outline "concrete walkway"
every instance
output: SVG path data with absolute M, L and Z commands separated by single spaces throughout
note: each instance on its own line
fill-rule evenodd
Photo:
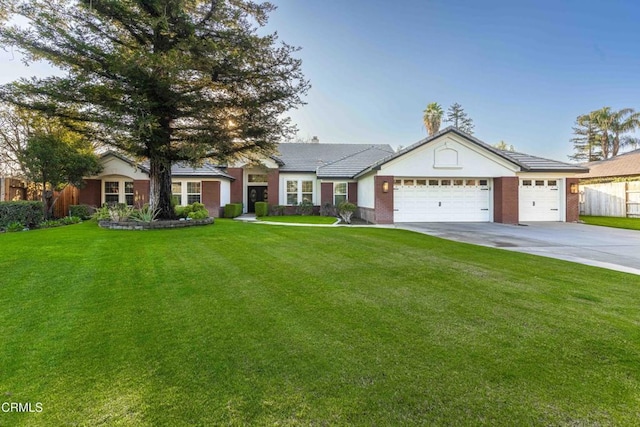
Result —
M 405 229 L 452 240 L 559 259 L 640 275 L 640 231 L 628 230 L 574 223 L 538 222 L 519 225 L 510 225 L 494 223 L 408 223 L 396 224 L 396 228 Z

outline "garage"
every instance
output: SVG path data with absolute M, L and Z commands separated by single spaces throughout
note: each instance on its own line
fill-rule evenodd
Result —
M 394 222 L 488 222 L 492 220 L 491 203 L 491 180 L 487 178 L 403 178 L 394 180 Z
M 560 206 L 560 200 L 559 181 L 556 179 L 520 179 L 519 186 L 519 219 L 521 222 L 534 221 L 562 221 Z

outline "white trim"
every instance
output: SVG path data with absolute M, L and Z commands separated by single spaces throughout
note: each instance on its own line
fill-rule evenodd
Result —
M 105 186 L 106 182 L 118 182 L 118 204 L 126 204 L 131 207 L 135 202 L 135 190 L 133 190 L 133 193 L 125 193 L 125 183 L 134 183 L 133 179 L 127 177 L 115 176 L 105 176 L 101 178 L 101 205 L 106 204 L 106 191 Z M 126 195 L 132 195 L 134 198 L 133 202 L 130 206 L 126 200 Z M 108 193 L 111 194 L 116 194 L 114 193 Z
M 188 205 L 188 195 L 197 193 L 188 193 L 187 188 L 189 182 L 194 183 L 199 183 L 200 187 L 200 203 L 202 203 L 202 180 L 196 179 L 190 178 L 192 179 L 186 178 L 173 178 L 171 183 L 181 183 L 181 202 L 179 206 L 184 206 Z M 172 196 L 174 194 L 172 191 Z

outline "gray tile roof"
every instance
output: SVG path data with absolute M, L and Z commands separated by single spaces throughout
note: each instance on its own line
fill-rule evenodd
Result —
M 207 162 L 200 166 L 194 167 L 184 162 L 179 162 L 172 165 L 171 171 L 173 177 L 219 177 L 231 179 L 236 179 L 226 173 L 223 168 Z M 101 155 L 101 159 L 110 155 L 118 158 L 138 168 L 144 173 L 149 174 L 149 164 L 148 160 L 138 163 L 127 157 L 117 152 L 109 150 Z
M 333 144 L 311 143 L 284 143 L 279 145 L 276 156 L 282 163 L 280 172 L 306 172 L 317 173 L 319 178 L 350 178 L 373 163 L 392 154 L 393 150 L 389 145 L 383 144 L 372 145 L 368 144 Z
M 461 131 L 455 127 L 449 126 L 433 135 L 419 141 L 401 150 L 396 153 L 373 164 L 357 175 L 359 176 L 376 169 L 384 164 L 394 159 L 402 156 L 422 146 L 431 142 L 447 133 L 454 133 L 460 136 L 494 154 L 521 168 L 522 171 L 539 172 L 584 172 L 586 169 L 578 165 L 565 163 L 533 156 L 522 153 L 517 153 L 498 149 L 476 138 Z
M 577 177 L 582 179 L 595 178 L 618 177 L 631 176 L 640 175 L 640 149 L 621 154 L 609 159 L 583 164 L 590 169 L 588 173 L 586 173 L 577 175 Z

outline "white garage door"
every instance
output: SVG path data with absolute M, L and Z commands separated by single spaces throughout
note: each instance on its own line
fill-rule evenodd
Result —
M 558 180 L 552 179 L 541 179 L 537 180 L 531 179 L 521 179 L 519 187 L 519 219 L 521 222 L 534 221 L 561 221 L 560 210 L 560 193 L 558 185 Z
M 490 202 L 490 180 L 485 179 L 452 178 L 440 179 L 416 178 L 395 179 L 394 186 L 394 222 L 486 222 L 491 221 Z

